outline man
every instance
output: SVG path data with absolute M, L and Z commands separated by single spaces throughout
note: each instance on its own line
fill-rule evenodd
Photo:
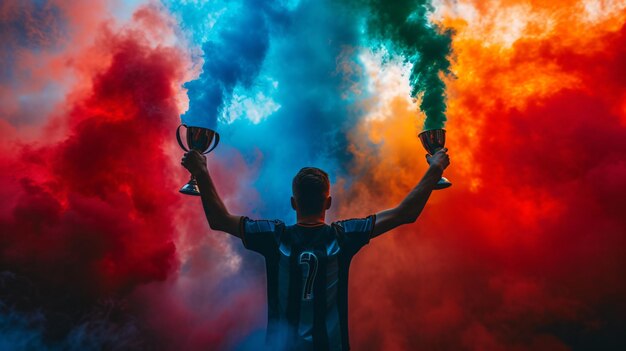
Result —
M 218 194 L 206 166 L 206 158 L 196 151 L 186 153 L 181 162 L 197 180 L 206 217 L 212 229 L 226 232 L 240 238 L 246 248 L 260 253 L 265 257 L 267 278 L 268 322 L 266 343 L 268 350 L 349 350 L 347 311 L 347 293 L 349 265 L 353 256 L 372 239 L 401 225 L 415 222 L 425 205 L 433 189 L 450 162 L 445 148 L 427 158 L 430 166 L 420 181 L 396 207 L 359 219 L 353 219 L 334 222 L 329 225 L 325 223 L 325 213 L 331 206 L 330 186 L 327 174 L 318 168 L 308 167 L 301 169 L 293 179 L 291 204 L 297 215 L 297 223 L 289 226 L 279 220 L 252 220 L 244 216 L 233 215 L 227 209 Z

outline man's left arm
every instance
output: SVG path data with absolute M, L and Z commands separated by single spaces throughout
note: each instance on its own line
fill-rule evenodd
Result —
M 431 157 L 429 159 L 430 166 L 420 181 L 409 193 L 398 206 L 376 213 L 376 222 L 371 237 L 376 237 L 401 225 L 415 222 L 421 213 L 427 202 L 433 189 L 450 163 L 446 148 L 440 150 Z

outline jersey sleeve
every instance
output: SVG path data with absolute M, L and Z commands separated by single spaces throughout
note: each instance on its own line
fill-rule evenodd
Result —
M 278 248 L 279 239 L 280 235 L 284 229 L 284 223 L 279 220 L 252 220 L 247 217 L 242 217 L 240 224 L 240 231 L 242 240 L 245 247 L 250 250 L 258 252 L 265 256 L 269 255 L 276 252 Z
M 376 217 L 374 214 L 367 217 L 359 219 L 352 219 L 340 221 L 333 223 L 337 226 L 341 244 L 343 250 L 352 255 L 356 254 L 364 245 L 368 244 L 374 228 Z

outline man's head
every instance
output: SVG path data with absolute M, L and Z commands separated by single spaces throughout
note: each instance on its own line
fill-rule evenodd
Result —
M 312 167 L 305 167 L 300 170 L 293 179 L 292 186 L 293 195 L 291 199 L 291 203 L 294 210 L 301 216 L 308 216 L 321 214 L 326 210 L 330 208 L 332 199 L 329 195 L 330 191 L 330 185 L 327 173 L 318 168 Z

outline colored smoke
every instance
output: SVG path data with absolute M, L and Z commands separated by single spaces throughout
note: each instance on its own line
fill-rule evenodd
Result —
M 310 0 L 265 2 L 239 1 L 4 1 L 0 6 L 1 66 L 0 86 L 0 349 L 87 350 L 96 349 L 255 350 L 263 340 L 266 315 L 263 258 L 244 249 L 239 239 L 208 229 L 199 200 L 176 193 L 187 178 L 173 134 L 190 96 L 188 118 L 215 125 L 224 139 L 207 160 L 220 194 L 232 213 L 261 218 L 295 219 L 289 203 L 291 177 L 303 166 L 320 166 L 331 175 L 333 202 L 330 220 L 367 215 L 397 205 L 428 167 L 416 134 L 418 123 L 407 80 L 431 110 L 447 114 L 452 165 L 445 173 L 454 186 L 433 194 L 419 221 L 375 239 L 354 258 L 350 280 L 350 337 L 354 350 L 624 350 L 623 331 L 626 327 L 626 221 L 626 142 L 626 7 L 621 3 L 568 0 L 542 3 L 518 0 L 478 1 L 398 2 Z M 449 69 L 457 78 L 447 82 L 447 111 L 434 79 L 444 78 Z M 407 62 L 413 64 L 410 77 L 402 76 Z M 426 99 L 427 84 L 433 87 L 434 99 Z
M 418 222 L 372 241 L 353 263 L 351 278 L 351 333 L 354 349 L 393 350 L 592 350 L 618 350 L 626 346 L 620 330 L 626 328 L 626 291 L 625 266 L 626 222 L 622 213 L 626 208 L 626 109 L 626 76 L 623 64 L 626 59 L 626 8 L 605 8 L 590 25 L 584 11 L 558 9 L 546 4 L 517 6 L 514 2 L 501 2 L 496 8 L 475 2 L 461 4 L 472 7 L 481 21 L 467 21 L 455 6 L 442 11 L 446 23 L 457 30 L 453 47 L 458 60 L 452 69 L 459 78 L 449 85 L 449 135 L 452 165 L 445 173 L 454 186 L 434 194 Z M 405 99 L 381 99 L 380 116 L 364 122 L 352 135 L 356 158 L 353 171 L 355 187 L 337 197 L 352 199 L 341 213 L 348 217 L 358 208 L 364 214 L 397 204 L 425 169 L 413 129 L 414 112 Z M 502 33 L 501 18 L 521 18 L 526 24 L 517 32 Z
M 182 78 L 184 58 L 174 47 L 152 46 L 147 33 L 167 24 L 166 19 L 153 8 L 144 8 L 135 13 L 136 28 L 118 29 L 104 25 L 98 32 L 94 45 L 78 55 L 64 57 L 75 68 L 85 64 L 84 60 L 100 60 L 102 67 L 88 73 L 87 89 L 68 99 L 61 115 L 56 116 L 39 139 L 27 143 L 22 141 L 3 148 L 0 211 L 0 265 L 2 273 L 2 310 L 12 321 L 12 315 L 23 313 L 31 322 L 25 324 L 15 323 L 16 328 L 31 327 L 30 334 L 42 329 L 40 341 L 51 346 L 73 339 L 77 349 L 90 349 L 88 340 L 98 333 L 104 334 L 95 348 L 114 343 L 114 338 L 123 334 L 119 323 L 106 332 L 98 326 L 108 320 L 98 317 L 98 304 L 124 296 L 138 285 L 163 280 L 176 269 L 177 263 L 174 241 L 174 217 L 180 198 L 169 190 L 178 187 L 171 174 L 174 170 L 162 145 L 169 143 L 178 114 L 175 98 L 175 83 Z M 37 11 L 56 13 L 60 18 L 73 15 L 59 6 L 48 4 Z M 19 54 L 21 50 L 46 50 L 29 41 L 33 48 L 19 42 L 12 49 Z M 14 134 L 25 128 L 18 122 L 4 127 L 3 133 Z M 12 348 L 38 348 L 35 337 L 31 346 L 17 337 Z M 4 76 L 3 86 L 9 85 L 22 77 Z M 56 51 L 66 43 L 52 42 Z M 17 5 L 18 11 L 28 11 L 28 6 Z M 150 26 L 149 31 L 141 27 L 146 21 Z M 57 141 L 52 135 L 62 133 Z M 111 309 L 103 315 L 111 317 Z M 56 23 L 36 23 L 43 26 Z
M 229 8 L 218 18 L 212 28 L 212 34 L 207 41 L 202 44 L 203 60 L 202 71 L 197 79 L 184 84 L 189 98 L 189 108 L 182 117 L 183 122 L 191 126 L 199 126 L 213 129 L 217 129 L 217 121 L 225 106 L 231 99 L 236 86 L 250 87 L 259 73 L 268 49 L 269 41 L 270 22 L 275 22 L 281 18 L 283 10 L 278 6 L 278 2 L 249 0 L 231 3 Z M 174 6 L 174 10 L 187 11 L 189 7 L 178 8 Z M 248 10 L 254 7 L 254 11 Z M 200 21 L 206 20 L 200 17 Z
M 420 110 L 425 113 L 424 130 L 439 129 L 444 127 L 446 119 L 446 86 L 443 80 L 444 76 L 451 75 L 449 57 L 451 53 L 452 36 L 453 30 L 432 22 L 429 17 L 434 9 L 430 0 L 404 0 L 396 1 L 374 0 L 355 0 L 354 3 L 364 6 L 367 14 L 366 20 L 367 34 L 373 39 L 389 51 L 391 55 L 400 55 L 411 64 L 409 80 L 411 88 L 411 96 L 420 100 Z

